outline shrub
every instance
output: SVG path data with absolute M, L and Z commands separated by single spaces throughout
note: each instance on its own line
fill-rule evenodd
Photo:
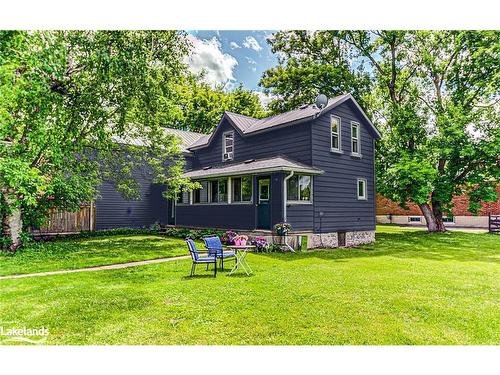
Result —
M 234 240 L 237 236 L 237 233 L 231 230 L 228 230 L 223 234 L 221 238 L 221 242 L 227 245 L 232 245 L 234 244 Z
M 266 238 L 261 236 L 256 236 L 252 242 L 253 245 L 256 246 L 256 250 L 259 252 L 268 252 L 270 246 Z
M 222 238 L 225 234 L 224 231 L 212 229 L 196 229 L 184 228 L 170 227 L 165 230 L 164 234 L 168 236 L 185 239 L 186 238 L 197 239 L 201 239 L 204 237 L 214 235 L 218 236 Z
M 274 243 L 269 245 L 268 252 L 284 252 L 283 247 L 279 244 L 274 244 Z
M 281 236 L 286 234 L 291 231 L 292 228 L 290 224 L 288 223 L 279 223 L 274 226 L 274 228 L 276 233 Z

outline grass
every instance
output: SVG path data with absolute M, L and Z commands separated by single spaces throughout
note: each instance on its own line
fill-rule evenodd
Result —
M 296 254 L 250 254 L 247 258 L 255 273 L 250 277 L 239 275 L 228 277 L 223 273 L 214 278 L 200 266 L 197 277 L 189 279 L 190 260 L 183 260 L 125 269 L 12 280 L 0 280 L 0 320 L 16 327 L 49 327 L 47 344 L 358 344 L 500 344 L 500 251 L 500 237 L 486 234 L 452 233 L 429 235 L 420 230 L 404 230 L 393 227 L 378 227 L 377 244 L 354 249 L 325 250 Z
M 116 235 L 112 236 L 76 240 L 68 238 L 45 243 L 41 242 L 33 243 L 14 254 L 0 251 L 0 276 L 8 275 L 81 268 L 151 259 L 183 255 L 187 255 L 186 245 L 181 239 L 150 235 Z

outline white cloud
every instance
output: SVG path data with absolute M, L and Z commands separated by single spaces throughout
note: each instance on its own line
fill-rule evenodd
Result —
M 205 73 L 205 80 L 212 85 L 224 83 L 235 80 L 233 73 L 234 69 L 238 63 L 236 59 L 232 55 L 222 52 L 221 45 L 218 39 L 214 37 L 208 40 L 201 40 L 193 36 L 189 35 L 187 36 L 193 47 L 192 51 L 187 61 L 190 69 L 193 73 L 198 74 L 204 71 Z
M 256 61 L 252 59 L 247 56 L 245 56 L 245 58 L 247 61 L 249 65 L 249 68 L 254 72 L 256 72 L 256 67 L 257 63 Z
M 267 107 L 270 101 L 277 98 L 277 96 L 272 94 L 265 94 L 264 92 L 260 91 L 253 91 L 253 93 L 257 95 L 260 101 L 265 110 Z
M 255 38 L 252 36 L 247 36 L 245 39 L 244 43 L 243 41 L 243 46 L 247 48 L 252 49 L 258 52 L 258 51 L 262 50 L 262 48 Z
M 241 48 L 236 42 L 232 41 L 231 43 L 230 41 L 230 48 L 232 49 L 236 49 Z

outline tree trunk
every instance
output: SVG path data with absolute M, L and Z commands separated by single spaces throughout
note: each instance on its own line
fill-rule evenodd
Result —
M 434 201 L 430 202 L 432 203 L 432 210 L 434 214 L 436 226 L 437 226 L 437 231 L 440 232 L 445 232 L 446 230 L 443 220 L 443 215 L 441 207 L 441 202 L 432 200 Z
M 22 219 L 20 207 L 15 207 L 16 200 L 15 196 L 8 194 L 4 194 L 4 200 L 9 209 L 2 218 L 2 228 L 3 236 L 10 239 L 10 245 L 6 248 L 14 253 L 21 244 Z
M 419 205 L 422 213 L 426 220 L 427 226 L 429 232 L 442 232 L 446 231 L 442 218 L 442 213 L 440 209 L 440 205 L 438 206 L 438 210 L 436 211 L 433 210 L 434 206 L 434 202 L 432 209 L 429 204 L 425 204 Z

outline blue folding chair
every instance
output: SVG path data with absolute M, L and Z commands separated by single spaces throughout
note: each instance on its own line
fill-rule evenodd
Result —
M 232 258 L 236 261 L 235 251 L 224 251 L 223 246 L 219 237 L 217 236 L 210 236 L 203 238 L 205 245 L 208 251 L 208 256 L 216 256 L 216 258 L 220 258 L 221 269 L 224 270 L 224 259 L 228 258 Z
M 192 265 L 191 272 L 190 276 L 192 277 L 195 272 L 196 264 L 206 264 L 208 270 L 208 265 L 213 262 L 214 266 L 214 278 L 217 274 L 217 256 L 213 255 L 209 255 L 205 257 L 201 257 L 195 243 L 192 239 L 186 239 L 186 243 L 187 243 L 190 254 L 192 258 Z

